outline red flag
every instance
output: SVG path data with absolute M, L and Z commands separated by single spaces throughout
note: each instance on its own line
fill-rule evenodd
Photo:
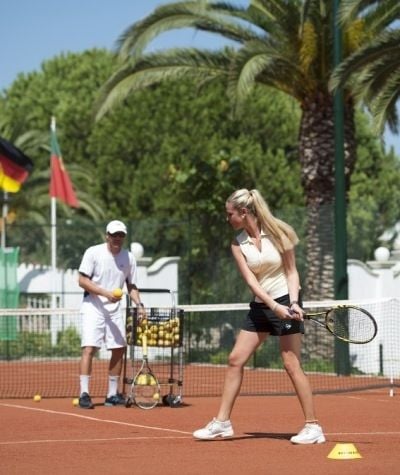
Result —
M 33 164 L 30 158 L 26 156 L 23 152 L 6 140 L 0 137 L 0 188 L 7 192 L 15 193 L 19 191 L 22 183 L 24 183 L 31 172 L 33 168 Z
M 80 207 L 73 187 L 67 171 L 64 166 L 59 146 L 57 140 L 55 129 L 55 121 L 52 121 L 51 134 L 51 171 L 50 192 L 50 196 L 59 199 L 71 207 Z

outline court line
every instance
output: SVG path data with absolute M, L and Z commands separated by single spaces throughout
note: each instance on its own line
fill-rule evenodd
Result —
M 85 443 L 102 442 L 146 440 L 177 440 L 181 439 L 186 440 L 190 439 L 195 440 L 190 436 L 138 436 L 136 437 L 123 437 L 79 439 L 44 439 L 38 440 L 16 441 L 8 441 L 0 442 L 0 446 L 21 445 L 43 444 L 54 443 Z M 356 433 L 350 433 L 339 432 L 335 433 L 325 433 L 326 437 L 333 436 L 358 436 L 362 435 L 369 436 L 383 436 L 393 435 L 400 436 L 400 432 L 373 432 L 364 433 L 360 432 Z M 235 438 L 243 438 L 239 433 L 238 435 L 226 440 L 235 440 Z M 253 438 L 250 436 L 244 438 L 248 439 Z
M 0 406 L 14 408 L 59 415 L 65 415 L 98 422 L 103 422 L 131 427 L 134 427 L 159 431 L 182 434 L 192 436 L 192 432 L 183 431 L 175 429 L 171 429 L 154 426 L 150 426 L 106 419 L 101 419 L 80 414 L 75 414 L 70 412 L 56 411 L 48 409 L 36 408 L 18 405 L 14 404 L 0 403 Z M 400 436 L 400 431 L 382 431 L 376 432 L 333 432 L 325 433 L 326 436 L 380 436 L 389 435 Z M 126 440 L 141 439 L 173 439 L 180 438 L 185 439 L 188 437 L 165 437 L 155 436 L 151 437 L 141 436 L 131 438 L 94 439 L 89 439 L 86 441 Z M 23 441 L 21 442 L 14 442 L 15 444 L 34 443 L 36 441 Z M 74 440 L 59 440 L 55 439 L 54 441 L 65 442 L 74 442 Z M 53 440 L 45 441 L 41 440 L 36 443 L 47 442 L 53 442 Z M 6 445 L 10 442 L 0 442 L 0 445 Z M 76 441 L 82 441 L 80 439 Z
M 391 435 L 395 435 L 400 436 L 400 431 L 389 431 L 379 432 L 373 431 L 375 432 L 332 432 L 328 433 L 324 432 L 325 436 L 345 436 L 349 435 L 354 436 L 359 435 L 372 436 Z
M 85 442 L 83 443 L 98 442 L 123 441 L 146 440 L 153 440 L 157 439 L 164 440 L 168 440 L 187 439 L 192 437 L 184 436 L 139 436 L 135 437 L 119 437 L 109 438 L 71 439 L 43 439 L 37 440 L 15 441 L 8 441 L 0 442 L 0 446 L 13 445 L 42 444 L 40 443 L 78 443 Z
M 112 424 L 141 428 L 153 430 L 169 432 L 183 434 L 188 435 L 192 435 L 192 432 L 183 431 L 175 429 L 171 429 L 153 426 L 148 426 L 144 425 L 112 420 L 104 419 L 82 415 L 83 414 L 75 414 L 70 412 L 56 411 L 48 409 L 35 408 L 18 405 L 14 404 L 0 403 L 0 406 L 8 407 L 12 408 L 23 409 L 32 411 L 43 412 L 51 414 L 63 415 L 75 417 L 83 419 L 88 420 L 99 422 L 104 422 Z
M 385 396 L 377 396 L 377 398 L 364 397 L 362 396 L 346 395 L 345 398 L 364 402 L 375 402 L 387 404 L 389 403 L 393 403 L 394 401 L 399 402 L 399 400 L 393 398 L 395 397 L 392 397 L 388 395 L 387 398 L 383 399 L 381 398 Z

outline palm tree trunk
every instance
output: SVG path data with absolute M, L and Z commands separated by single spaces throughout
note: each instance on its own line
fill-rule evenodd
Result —
M 300 129 L 299 146 L 300 158 L 302 169 L 302 184 L 305 192 L 307 209 L 307 233 L 306 252 L 307 270 L 304 289 L 304 296 L 307 300 L 334 299 L 334 223 L 335 177 L 334 173 L 335 159 L 335 154 L 333 102 L 330 95 L 321 93 L 303 102 L 303 112 Z M 349 102 L 345 106 L 345 161 L 346 189 L 349 189 L 350 176 L 353 171 L 356 157 L 354 131 L 354 111 L 353 104 Z

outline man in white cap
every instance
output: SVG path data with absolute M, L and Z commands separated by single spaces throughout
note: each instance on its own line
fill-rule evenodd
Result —
M 82 332 L 81 344 L 82 350 L 80 365 L 80 391 L 79 406 L 84 409 L 94 409 L 90 395 L 89 386 L 93 357 L 104 341 L 111 354 L 109 366 L 108 390 L 104 403 L 107 407 L 125 404 L 124 396 L 118 392 L 119 380 L 121 374 L 122 364 L 126 343 L 124 319 L 121 310 L 121 295 L 112 292 L 116 289 L 121 289 L 125 286 L 133 304 L 143 307 L 136 284 L 137 276 L 137 266 L 134 256 L 127 249 L 123 249 L 123 245 L 127 232 L 125 224 L 117 220 L 113 220 L 106 226 L 106 243 L 90 246 L 84 253 L 79 269 L 79 286 L 84 289 L 84 298 L 81 306 Z

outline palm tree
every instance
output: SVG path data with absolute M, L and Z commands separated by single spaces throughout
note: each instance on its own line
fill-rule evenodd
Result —
M 332 88 L 347 86 L 351 88 L 357 99 L 367 104 L 373 116 L 376 132 L 382 133 L 384 126 L 388 125 L 392 132 L 398 132 L 399 121 L 396 106 L 400 93 L 400 30 L 398 26 L 400 18 L 400 3 L 396 0 L 344 0 L 341 6 L 341 22 L 345 25 L 351 22 L 359 22 L 361 35 L 367 36 L 368 41 L 363 41 L 361 47 L 348 57 L 335 71 L 331 82 Z
M 245 7 L 224 2 L 190 1 L 177 2 L 158 7 L 148 17 L 131 25 L 119 39 L 118 50 L 122 63 L 105 85 L 99 103 L 98 118 L 135 91 L 170 79 L 193 78 L 201 84 L 218 79 L 226 81 L 228 94 L 238 112 L 243 101 L 250 100 L 252 88 L 272 88 L 282 91 L 297 100 L 302 109 L 298 151 L 302 169 L 301 177 L 307 204 L 307 238 L 306 249 L 308 268 L 304 293 L 308 299 L 333 298 L 333 213 L 334 191 L 334 153 L 333 100 L 327 85 L 333 68 L 333 0 L 253 0 Z M 189 48 L 170 49 L 150 54 L 144 50 L 151 40 L 167 30 L 188 27 L 222 36 L 238 45 L 220 50 L 205 50 Z M 355 164 L 356 152 L 353 96 L 347 93 L 344 107 L 345 135 L 345 162 L 347 186 Z M 347 53 L 351 52 L 352 23 L 345 31 Z

